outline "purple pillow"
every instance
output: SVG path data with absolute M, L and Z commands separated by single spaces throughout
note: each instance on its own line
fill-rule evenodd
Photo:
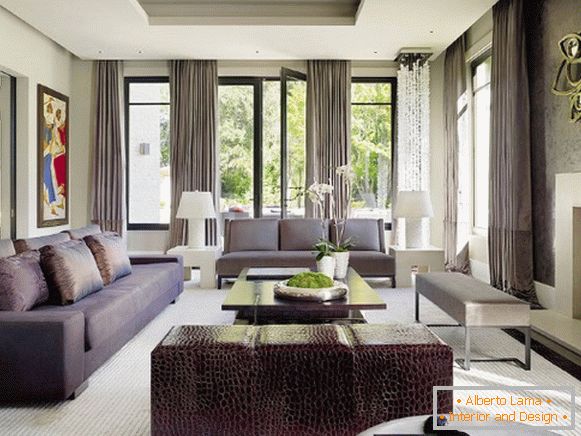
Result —
M 91 252 L 83 240 L 72 240 L 56 245 L 48 245 L 40 249 L 41 266 L 50 290 L 54 295 L 56 299 L 60 299 L 61 304 L 65 305 L 74 303 L 89 295 L 102 289 L 103 282 L 96 264 Z
M 124 276 L 131 274 L 132 270 L 130 262 L 123 239 L 117 233 L 111 232 L 107 232 L 86 236 L 84 240 L 91 251 L 94 257 L 105 286 Z
M 48 287 L 39 262 L 40 256 L 38 251 L 30 251 L 17 255 L 0 259 L 0 311 L 27 311 L 34 307 L 47 301 L 49 297 Z

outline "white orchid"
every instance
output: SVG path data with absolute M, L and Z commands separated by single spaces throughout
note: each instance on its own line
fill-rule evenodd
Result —
M 341 177 L 344 177 L 347 181 L 351 182 L 354 178 L 355 175 L 350 165 L 346 164 L 347 165 L 340 166 L 336 168 L 336 174 Z
M 319 204 L 324 202 L 325 195 L 332 195 L 333 191 L 333 185 L 315 182 L 307 188 L 307 194 L 310 200 L 314 203 Z
M 349 215 L 350 208 L 351 188 L 352 182 L 355 176 L 350 165 L 346 164 L 335 168 L 336 180 L 344 186 L 347 201 L 342 206 L 342 211 L 335 211 L 335 204 L 333 180 L 329 177 L 329 183 L 319 183 L 316 181 L 310 185 L 306 192 L 308 199 L 312 202 L 316 209 L 321 220 L 322 236 L 322 240 L 326 240 L 325 231 L 325 205 L 327 206 L 328 218 L 334 222 L 336 251 L 347 251 L 353 245 L 349 239 L 344 240 L 345 222 Z M 326 196 L 329 197 L 327 202 Z M 334 215 L 337 214 L 337 219 Z

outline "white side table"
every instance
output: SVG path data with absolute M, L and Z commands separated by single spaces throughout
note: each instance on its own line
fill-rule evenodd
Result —
M 172 255 L 179 255 L 183 257 L 184 267 L 184 276 L 185 280 L 191 280 L 191 267 L 199 267 L 200 271 L 200 287 L 205 288 L 216 288 L 216 259 L 221 255 L 221 248 L 217 246 L 209 246 L 202 248 L 190 248 L 186 246 L 177 246 L 167 251 L 167 254 Z
M 396 276 L 396 283 L 398 287 L 412 287 L 412 268 L 416 268 L 421 272 L 429 271 L 434 272 L 440 272 L 445 270 L 444 265 L 444 250 L 440 248 L 431 246 L 423 248 L 408 248 L 396 246 L 389 246 L 389 254 L 395 258 Z

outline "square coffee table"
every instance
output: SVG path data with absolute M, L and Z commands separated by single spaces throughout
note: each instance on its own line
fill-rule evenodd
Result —
M 276 297 L 274 293 L 274 286 L 277 280 L 255 281 L 247 279 L 248 268 L 244 268 L 238 277 L 235 283 L 228 293 L 222 305 L 222 310 L 237 311 L 236 324 L 326 323 L 331 322 L 354 323 L 362 323 L 366 322 L 360 310 L 381 310 L 388 307 L 376 291 L 368 285 L 365 281 L 353 268 L 350 268 L 344 282 L 348 285 L 349 291 L 343 299 L 321 302 L 287 300 Z M 280 276 L 285 275 L 282 268 Z

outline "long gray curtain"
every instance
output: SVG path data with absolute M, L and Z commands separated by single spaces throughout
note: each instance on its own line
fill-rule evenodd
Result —
M 493 45 L 491 91 L 492 104 L 491 109 L 490 183 L 489 218 L 489 260 L 492 285 L 509 293 L 538 305 L 533 279 L 533 261 L 530 128 L 529 116 L 530 108 L 523 6 L 524 0 L 502 0 L 493 7 Z
M 92 222 L 100 225 L 103 230 L 113 231 L 123 234 L 125 229 L 124 172 L 124 154 L 121 125 L 122 123 L 120 91 L 122 72 L 122 67 L 120 61 L 97 61 L 95 67 L 95 92 L 93 158 Z
M 444 241 L 445 261 L 447 270 L 469 273 L 470 269 L 468 256 L 466 256 L 467 250 L 463 249 L 459 250 L 458 231 L 459 154 L 460 150 L 460 140 L 458 126 L 460 116 L 459 99 L 466 91 L 466 68 L 465 53 L 466 49 L 465 36 L 463 35 L 448 47 L 445 53 L 444 72 L 444 108 L 446 152 L 445 157 L 445 191 L 446 199 L 444 215 Z
M 210 60 L 175 60 L 170 62 L 170 157 L 171 199 L 170 246 L 184 245 L 187 240 L 187 221 L 175 217 L 183 191 L 205 191 L 213 193 L 215 207 L 218 211 L 219 192 L 218 185 L 218 138 L 217 133 L 218 111 L 218 83 L 217 62 Z M 206 227 L 206 242 L 211 245 L 217 244 L 218 232 L 216 220 L 208 220 Z
M 336 172 L 337 167 L 348 164 L 350 160 L 351 136 L 351 65 L 350 61 L 326 60 L 313 60 L 308 62 L 307 87 L 307 113 L 306 182 L 308 188 L 314 181 L 321 183 L 331 183 L 334 187 L 335 210 L 333 215 L 339 219 L 346 218 L 343 212 L 349 203 L 348 193 Z M 306 203 L 306 216 L 314 217 L 316 213 L 312 204 L 307 198 Z M 329 204 L 325 208 L 326 218 L 330 215 Z

